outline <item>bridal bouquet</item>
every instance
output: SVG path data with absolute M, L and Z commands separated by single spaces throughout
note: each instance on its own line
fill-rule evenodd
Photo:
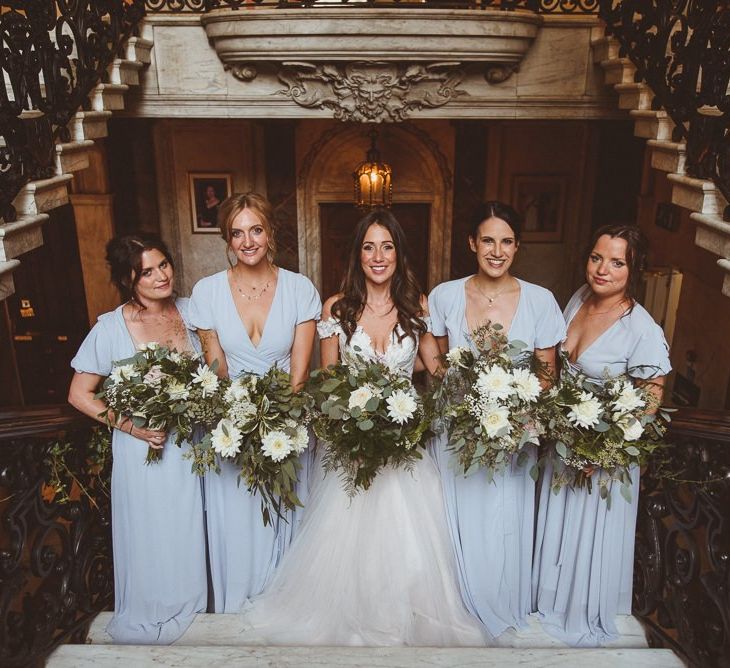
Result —
M 262 499 L 262 512 L 264 524 L 270 524 L 272 510 L 281 517 L 283 509 L 292 509 L 301 504 L 295 491 L 300 465 L 298 458 L 309 446 L 309 436 L 307 428 L 309 398 L 304 393 L 296 393 L 291 389 L 290 375 L 277 367 L 273 367 L 262 376 L 247 374 L 232 381 L 223 382 L 220 394 L 222 417 L 196 448 L 194 466 L 200 473 L 209 467 L 220 471 L 217 458 L 233 461 L 250 493 L 259 493 Z
M 634 385 L 628 376 L 608 377 L 604 383 L 598 383 L 581 374 L 563 373 L 559 385 L 550 391 L 551 415 L 549 426 L 549 437 L 553 442 L 555 452 L 564 465 L 554 472 L 552 486 L 554 491 L 567 484 L 577 487 L 587 486 L 591 490 L 594 469 L 599 469 L 607 475 L 597 475 L 600 496 L 610 503 L 609 482 L 613 480 L 621 482 L 621 494 L 627 501 L 631 500 L 630 466 L 643 464 L 647 456 L 659 447 L 670 418 L 665 408 L 648 415 L 646 411 L 656 400 L 647 389 Z M 567 360 L 563 359 L 563 369 L 568 368 Z
M 193 354 L 177 352 L 155 342 L 151 342 L 142 346 L 135 356 L 115 362 L 112 369 L 95 398 L 101 398 L 111 412 L 105 411 L 99 415 L 106 417 L 110 424 L 115 423 L 123 416 L 128 416 L 136 427 L 175 433 L 178 447 L 184 440 L 190 440 L 201 412 L 218 388 L 219 381 L 214 371 Z M 162 450 L 149 447 L 145 463 L 156 462 L 162 457 Z
M 422 445 L 430 424 L 431 416 L 408 378 L 396 375 L 381 363 L 360 360 L 357 365 L 350 366 L 342 363 L 312 373 L 307 388 L 314 400 L 313 426 L 316 436 L 329 445 L 323 460 L 326 470 L 339 470 L 349 494 L 353 495 L 360 489 L 368 489 L 380 469 L 387 465 L 408 467 L 422 457 L 418 446 Z
M 479 353 L 463 347 L 452 348 L 445 356 L 446 372 L 434 395 L 449 434 L 449 446 L 456 454 L 460 467 L 467 476 L 484 467 L 490 480 L 511 461 L 512 456 L 516 455 L 518 464 L 523 464 L 527 457 L 525 446 L 529 444 L 538 445 L 540 436 L 545 433 L 546 419 L 539 375 L 540 371 L 534 371 L 529 367 L 538 365 L 522 342 L 507 340 L 500 325 L 488 323 L 471 333 Z

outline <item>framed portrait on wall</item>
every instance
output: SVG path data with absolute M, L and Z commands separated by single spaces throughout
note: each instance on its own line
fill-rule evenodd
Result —
M 189 184 L 192 218 L 192 233 L 219 233 L 217 222 L 217 215 L 220 204 L 231 195 L 231 175 L 227 173 L 189 173 Z
M 537 175 L 514 175 L 512 186 L 512 204 L 516 210 L 524 216 L 524 222 L 522 236 L 524 241 L 547 242 L 558 242 L 562 241 L 567 180 L 565 175 L 535 174 Z

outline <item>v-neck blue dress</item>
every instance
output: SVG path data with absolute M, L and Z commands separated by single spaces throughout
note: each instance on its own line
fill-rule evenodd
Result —
M 209 555 L 215 612 L 238 613 L 249 598 L 261 593 L 291 539 L 295 518 L 290 515 L 287 522 L 273 518 L 273 524 L 264 527 L 261 514 L 261 498 L 249 493 L 244 484 L 239 484 L 238 471 L 231 463 L 223 461 L 220 474 L 210 473 L 205 476 L 205 500 Z M 199 281 L 193 288 L 190 307 L 190 322 L 198 329 L 215 331 L 225 354 L 230 378 L 234 378 L 244 373 L 264 374 L 275 364 L 288 372 L 296 325 L 319 318 L 322 309 L 319 294 L 309 279 L 302 275 L 279 268 L 275 293 L 259 344 L 254 346 L 236 309 L 226 271 L 219 272 Z M 302 502 L 306 503 L 310 456 L 309 452 L 302 457 L 303 466 L 297 491 Z
M 170 644 L 181 636 L 193 620 L 196 613 L 205 611 L 207 599 L 205 536 L 201 480 L 191 472 L 190 461 L 182 457 L 190 447 L 185 443 L 178 449 L 171 434 L 166 441 L 159 463 L 145 465 L 149 444 L 115 428 L 112 435 L 113 459 L 111 489 L 112 529 L 115 595 L 115 612 L 106 630 L 117 644 Z M 120 305 L 115 311 L 101 315 L 70 363 L 77 372 L 108 376 L 114 362 L 133 356 L 137 348 L 127 328 Z M 176 305 L 187 326 L 187 299 L 178 299 Z M 192 346 L 199 351 L 198 337 L 191 331 L 189 337 Z
M 562 488 L 557 495 L 550 490 L 553 467 L 547 465 L 540 482 L 533 575 L 533 604 L 548 632 L 562 641 L 574 646 L 597 646 L 617 637 L 616 614 L 631 614 L 634 541 L 639 491 L 639 467 L 633 467 L 630 473 L 632 479 L 631 502 L 626 502 L 620 493 L 620 485 L 610 483 L 611 507 L 601 498 L 595 485 L 592 490 Z M 623 316 L 588 347 L 570 368 L 561 373 L 581 372 L 601 383 L 606 375 L 613 376 L 627 373 L 635 379 L 647 379 L 667 375 L 671 370 L 667 344 L 662 330 L 642 306 L 637 303 L 631 311 Z M 564 312 L 568 326 L 590 294 L 590 287 L 585 285 L 573 295 Z
M 433 452 L 439 464 L 450 531 L 457 561 L 462 596 L 469 610 L 479 617 L 493 636 L 498 636 L 508 628 L 524 626 L 526 616 L 530 611 L 530 584 L 533 541 L 535 484 L 529 473 L 536 460 L 534 448 L 529 451 L 529 460 L 520 467 L 515 462 L 490 483 L 484 470 L 467 477 L 457 470 L 453 455 L 447 448 L 446 435 L 434 439 Z M 549 348 L 557 345 L 565 338 L 565 324 L 558 305 L 551 292 L 541 287 L 518 279 L 520 286 L 520 297 L 508 334 L 509 339 L 523 341 L 529 350 Z M 474 349 L 466 319 L 465 283 L 471 276 L 439 285 L 429 295 L 429 304 L 433 335 L 448 336 L 449 347 L 468 346 Z

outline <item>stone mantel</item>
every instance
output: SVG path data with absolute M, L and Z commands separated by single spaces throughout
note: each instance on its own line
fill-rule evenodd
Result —
M 258 8 L 252 11 L 217 10 L 201 16 L 201 22 L 221 61 L 229 67 L 245 66 L 251 63 L 299 61 L 310 63 L 344 63 L 355 61 L 434 63 L 445 61 L 505 67 L 512 71 L 520 64 L 535 38 L 542 21 L 542 16 L 527 12 L 516 12 L 460 10 L 378 9 L 373 8 L 339 7 L 289 10 Z

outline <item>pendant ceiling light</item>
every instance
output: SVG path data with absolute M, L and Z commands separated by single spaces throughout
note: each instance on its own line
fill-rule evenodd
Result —
M 353 174 L 356 207 L 366 209 L 378 206 L 385 207 L 390 207 L 392 202 L 392 169 L 388 164 L 380 160 L 380 155 L 376 147 L 377 133 L 374 129 L 369 133 L 371 144 L 366 156 L 366 160 L 359 165 Z

